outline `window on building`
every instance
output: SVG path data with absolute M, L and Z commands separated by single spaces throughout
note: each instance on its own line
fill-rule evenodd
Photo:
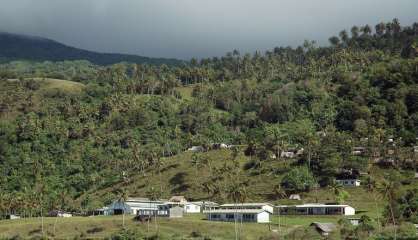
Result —
M 243 214 L 243 219 L 246 220 L 254 220 L 255 219 L 255 215 L 253 214 Z
M 234 214 L 227 214 L 226 217 L 228 219 L 234 219 Z

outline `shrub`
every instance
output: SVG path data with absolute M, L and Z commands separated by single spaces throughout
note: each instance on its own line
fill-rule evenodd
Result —
M 290 172 L 284 176 L 281 183 L 283 187 L 285 187 L 286 190 L 290 192 L 294 192 L 309 191 L 315 184 L 315 180 L 312 174 L 307 167 L 298 167 L 293 169 Z

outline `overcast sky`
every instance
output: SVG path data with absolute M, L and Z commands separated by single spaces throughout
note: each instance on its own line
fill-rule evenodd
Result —
M 277 46 L 295 46 L 302 43 L 304 39 L 314 40 L 325 45 L 330 35 L 336 34 L 343 29 L 348 29 L 353 25 L 375 24 L 381 21 L 389 21 L 396 17 L 403 25 L 418 21 L 418 0 L 0 0 L 0 31 L 29 34 L 51 38 L 69 45 L 95 51 L 128 53 L 154 57 L 173 57 L 187 59 L 194 57 L 220 56 L 234 49 L 238 49 L 242 52 L 271 49 Z

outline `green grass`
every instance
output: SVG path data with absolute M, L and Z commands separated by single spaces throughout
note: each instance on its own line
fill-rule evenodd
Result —
M 48 217 L 44 218 L 44 234 L 49 237 L 54 237 L 60 239 L 71 239 L 75 237 L 90 238 L 105 238 L 119 231 L 123 228 L 122 221 L 122 216 L 98 216 L 94 217 L 52 218 Z M 212 222 L 205 220 L 203 215 L 199 214 L 191 214 L 179 219 L 157 218 L 159 234 L 165 239 L 184 239 L 192 234 L 192 232 L 198 233 L 202 236 L 207 236 L 213 239 L 235 239 L 235 224 L 226 222 Z M 337 223 L 341 216 L 272 216 L 270 224 L 244 223 L 242 225 L 238 223 L 237 227 L 245 239 L 258 239 L 264 236 L 277 235 L 280 228 L 280 235 L 284 236 L 307 229 L 312 222 L 326 222 Z M 38 237 L 42 235 L 41 218 L 34 218 L 30 219 L 8 220 L 0 221 L 0 237 L 7 238 L 18 236 L 25 238 Z M 125 227 L 128 229 L 134 229 L 146 235 L 154 235 L 157 231 L 157 227 L 154 221 L 149 224 L 136 222 L 132 220 L 132 216 L 125 216 Z
M 122 216 L 103 216 L 99 217 L 84 217 L 62 218 L 44 218 L 44 232 L 46 236 L 53 237 L 60 239 L 68 239 L 76 237 L 91 238 L 104 238 L 122 229 Z M 157 219 L 159 232 L 161 236 L 166 237 L 163 239 L 171 239 L 189 237 L 193 231 L 203 236 L 209 236 L 213 239 L 235 239 L 235 227 L 234 223 L 217 222 L 211 222 L 204 220 L 202 215 L 198 214 L 196 215 L 189 215 L 179 219 L 173 219 L 161 218 Z M 0 221 L 0 237 L 9 238 L 16 236 L 24 238 L 36 237 L 42 235 L 41 222 L 40 218 L 30 219 L 8 220 Z M 271 234 L 268 224 L 244 223 L 242 225 L 238 224 L 242 234 L 247 239 L 257 239 L 262 236 Z M 132 221 L 132 216 L 126 216 L 125 225 L 127 229 L 135 229 L 145 234 L 155 234 L 157 229 L 155 223 L 151 221 L 148 232 L 148 223 L 140 223 Z M 287 232 L 291 229 L 283 228 L 283 232 Z
M 175 89 L 179 92 L 183 99 L 189 100 L 193 98 L 192 95 L 194 85 L 191 85 L 187 86 L 178 87 Z
M 32 79 L 39 82 L 41 85 L 41 91 L 47 91 L 53 89 L 58 89 L 71 92 L 80 92 L 84 89 L 84 84 L 72 81 L 58 79 L 44 78 L 30 78 Z

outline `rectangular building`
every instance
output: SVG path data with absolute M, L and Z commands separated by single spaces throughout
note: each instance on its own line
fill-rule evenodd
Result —
M 361 181 L 358 179 L 340 179 L 336 180 L 336 183 L 341 185 L 343 186 L 352 187 L 356 187 L 361 185 Z
M 302 204 L 304 205 L 299 205 L 287 206 L 285 205 L 277 206 L 278 212 L 278 214 L 283 215 L 355 215 L 355 209 L 352 207 L 348 205 L 344 205 L 312 204 Z
M 270 218 L 271 213 L 265 210 L 261 209 L 218 209 L 212 210 L 204 211 L 209 221 L 216 221 L 235 222 L 233 221 L 242 222 L 249 222 L 264 223 L 268 223 Z
M 256 210 L 264 210 L 272 214 L 273 214 L 274 210 L 274 206 L 272 204 L 268 203 L 232 203 L 230 204 L 224 204 L 219 206 L 219 209 L 244 209 L 251 210 L 249 209 Z

